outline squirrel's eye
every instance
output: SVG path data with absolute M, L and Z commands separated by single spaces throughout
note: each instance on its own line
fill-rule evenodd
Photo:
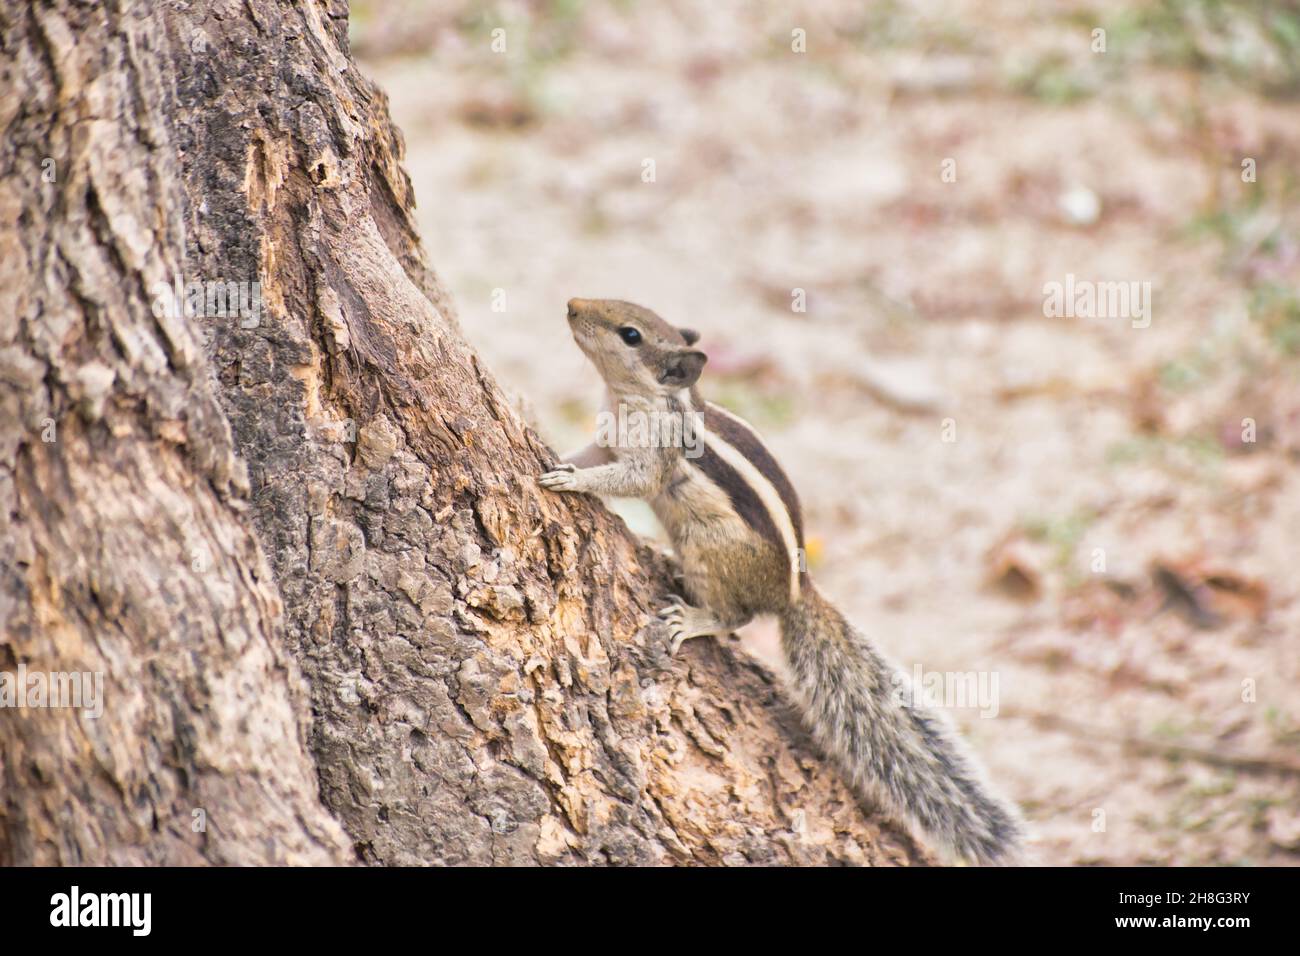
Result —
M 624 342 L 629 346 L 635 347 L 641 343 L 642 339 L 641 333 L 635 328 L 630 326 L 626 326 L 619 329 L 618 333 Z

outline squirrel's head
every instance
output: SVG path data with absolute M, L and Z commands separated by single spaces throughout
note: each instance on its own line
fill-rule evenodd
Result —
M 596 367 L 612 390 L 651 394 L 670 394 L 695 385 L 708 358 L 703 352 L 692 348 L 700 335 L 692 329 L 674 327 L 648 309 L 620 300 L 591 300 L 574 298 L 568 301 L 568 319 L 575 341 Z

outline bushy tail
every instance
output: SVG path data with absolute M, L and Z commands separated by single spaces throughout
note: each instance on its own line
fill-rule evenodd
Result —
M 1016 810 L 988 791 L 971 756 L 940 715 L 921 706 L 913 694 L 908 677 L 891 666 L 809 582 L 800 599 L 781 616 L 782 645 L 809 725 L 820 745 L 841 764 L 854 788 L 912 822 L 951 853 L 983 863 L 1010 862 L 1017 855 L 1023 830 Z

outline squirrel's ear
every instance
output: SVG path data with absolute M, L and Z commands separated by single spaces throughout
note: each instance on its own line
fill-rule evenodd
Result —
M 681 327 L 678 330 L 687 345 L 693 345 L 699 340 L 700 336 L 699 332 L 691 328 Z
M 707 360 L 707 356 L 702 351 L 682 349 L 671 353 L 665 358 L 664 364 L 659 376 L 659 381 L 663 384 L 670 385 L 676 388 L 685 388 L 693 386 L 698 379 Z

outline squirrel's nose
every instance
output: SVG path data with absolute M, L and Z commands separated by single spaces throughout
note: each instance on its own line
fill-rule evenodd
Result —
M 567 314 L 570 319 L 576 318 L 580 311 L 587 307 L 589 301 L 577 298 L 571 298 L 567 304 Z

